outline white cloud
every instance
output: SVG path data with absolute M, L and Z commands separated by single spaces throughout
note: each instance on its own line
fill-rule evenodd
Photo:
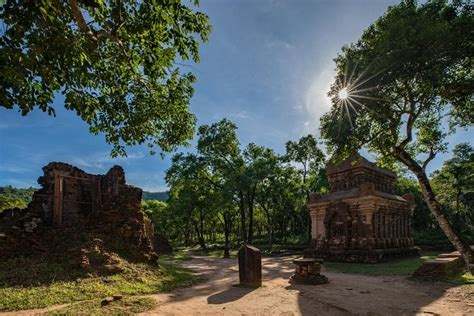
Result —
M 82 168 L 89 168 L 94 172 L 104 172 L 104 169 L 108 169 L 114 164 L 126 164 L 132 160 L 137 160 L 145 158 L 145 153 L 141 151 L 137 152 L 128 153 L 128 157 L 111 157 L 109 152 L 97 152 L 90 155 L 87 158 L 75 157 L 70 160 L 72 164 Z
M 284 48 L 285 49 L 292 49 L 296 47 L 292 44 L 286 41 L 278 39 L 274 40 L 271 40 L 267 39 L 265 45 L 266 43 L 266 47 L 273 50 L 276 49 Z
M 247 119 L 249 116 L 247 111 L 243 110 L 239 112 L 234 114 L 230 114 L 229 117 L 234 118 L 243 119 Z

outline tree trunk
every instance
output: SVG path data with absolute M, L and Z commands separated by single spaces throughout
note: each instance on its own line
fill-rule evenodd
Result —
M 253 205 L 249 205 L 249 224 L 248 231 L 247 242 L 248 244 L 252 244 L 253 238 Z
M 224 222 L 223 224 L 225 241 L 224 246 L 224 253 L 223 258 L 230 258 L 230 252 L 229 237 L 231 232 L 232 222 L 230 216 L 231 215 L 226 212 L 224 212 L 223 216 Z
M 208 249 L 205 243 L 204 235 L 203 231 L 199 229 L 199 225 L 198 225 L 197 221 L 194 221 L 194 225 L 198 241 L 198 242 L 200 246 L 203 251 L 208 252 Z
M 268 239 L 269 244 L 269 248 L 270 252 L 272 250 L 273 242 L 273 238 L 274 234 L 273 229 L 273 222 L 269 211 L 267 207 L 265 207 L 263 203 L 259 203 L 262 207 L 267 218 L 267 229 L 269 236 L 269 241 Z
M 465 241 L 449 222 L 443 208 L 437 200 L 425 172 L 425 170 L 404 151 L 399 151 L 399 157 L 404 164 L 414 173 L 417 178 L 421 188 L 424 199 L 438 223 L 440 227 L 449 240 L 453 245 L 462 255 L 466 264 L 466 267 L 472 272 L 474 272 L 474 254 L 468 243 Z
M 248 192 L 247 200 L 248 204 L 249 218 L 249 224 L 247 242 L 248 244 L 252 244 L 253 238 L 253 234 L 254 214 L 254 201 L 256 186 L 255 184 L 251 192 Z
M 239 199 L 240 199 L 239 203 L 241 222 L 241 229 L 240 227 L 241 233 L 241 238 L 243 243 L 246 244 L 247 233 L 246 230 L 246 215 L 245 204 L 244 195 L 242 191 L 240 191 L 239 194 Z

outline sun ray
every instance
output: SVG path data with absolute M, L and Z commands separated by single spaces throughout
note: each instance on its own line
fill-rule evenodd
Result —
M 353 90 L 352 88 L 349 92 L 352 94 L 357 93 L 364 92 L 376 89 L 378 87 L 374 86 L 372 87 L 368 87 L 368 88 Z
M 353 69 L 349 78 L 346 84 L 351 82 L 352 78 L 355 73 L 358 66 L 360 60 L 358 60 L 355 65 L 354 69 Z
M 383 69 L 381 70 L 368 78 L 359 83 L 358 84 L 351 87 L 353 89 L 355 89 L 365 83 L 377 76 L 381 73 L 387 69 Z
M 362 107 L 364 107 L 370 111 L 372 110 L 364 104 L 360 102 L 352 97 L 349 97 L 349 100 L 354 102 L 361 106 Z
M 344 101 L 343 105 L 346 111 L 349 121 L 351 128 L 352 129 L 354 129 L 352 122 L 351 116 L 349 110 L 345 101 Z
M 359 114 L 359 111 L 355 108 L 353 104 L 352 104 L 350 99 L 348 99 L 347 102 L 350 107 L 358 114 Z
M 356 88 L 355 87 L 363 77 L 368 71 L 371 67 L 373 63 L 372 61 L 357 77 L 355 80 L 350 83 L 351 90 L 352 89 Z
M 374 100 L 382 100 L 384 99 L 373 97 L 360 95 L 354 94 L 350 94 L 351 97 L 356 98 L 356 97 L 359 98 Z

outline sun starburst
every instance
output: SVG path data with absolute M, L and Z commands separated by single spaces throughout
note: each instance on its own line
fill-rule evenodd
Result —
M 367 83 L 384 71 L 382 70 L 377 72 L 369 76 L 367 74 L 372 64 L 371 64 L 358 74 L 358 75 L 354 80 L 353 78 L 357 71 L 358 63 L 356 64 L 348 77 L 349 70 L 347 66 L 341 81 L 342 81 L 336 89 L 337 93 L 335 101 L 335 107 L 342 107 L 342 115 L 347 115 L 351 128 L 354 127 L 352 114 L 358 114 L 359 112 L 358 108 L 365 108 L 369 110 L 364 101 L 371 100 L 379 100 L 381 99 L 368 95 L 371 90 L 375 89 L 375 86 L 371 86 L 367 87 Z

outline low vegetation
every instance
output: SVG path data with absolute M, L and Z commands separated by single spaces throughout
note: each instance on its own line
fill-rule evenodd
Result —
M 124 297 L 170 291 L 175 288 L 189 286 L 199 281 L 190 271 L 179 266 L 174 263 L 162 259 L 155 265 L 140 263 L 133 263 L 122 259 L 118 267 L 121 272 L 114 273 L 92 272 L 87 273 L 77 269 L 73 269 L 66 263 L 42 257 L 22 258 L 0 262 L 0 311 L 8 311 L 46 307 L 53 305 L 100 299 L 118 293 Z M 96 301 L 87 303 L 92 308 Z
M 426 251 L 419 257 L 405 258 L 397 260 L 393 260 L 386 262 L 373 264 L 361 263 L 337 262 L 328 262 L 324 263 L 325 269 L 332 272 L 367 275 L 374 276 L 396 276 L 394 275 L 410 277 L 415 270 L 421 265 L 423 261 L 436 258 L 440 252 L 430 251 Z M 446 282 L 458 285 L 474 284 L 474 276 L 470 272 L 466 272 L 461 275 L 448 280 Z
M 375 276 L 380 275 L 404 275 L 409 276 L 419 267 L 424 260 L 434 259 L 440 252 L 425 252 L 419 257 L 404 258 L 402 259 L 373 264 L 361 263 L 337 262 L 328 262 L 324 263 L 324 266 L 327 270 L 335 272 L 356 274 L 373 275 Z

